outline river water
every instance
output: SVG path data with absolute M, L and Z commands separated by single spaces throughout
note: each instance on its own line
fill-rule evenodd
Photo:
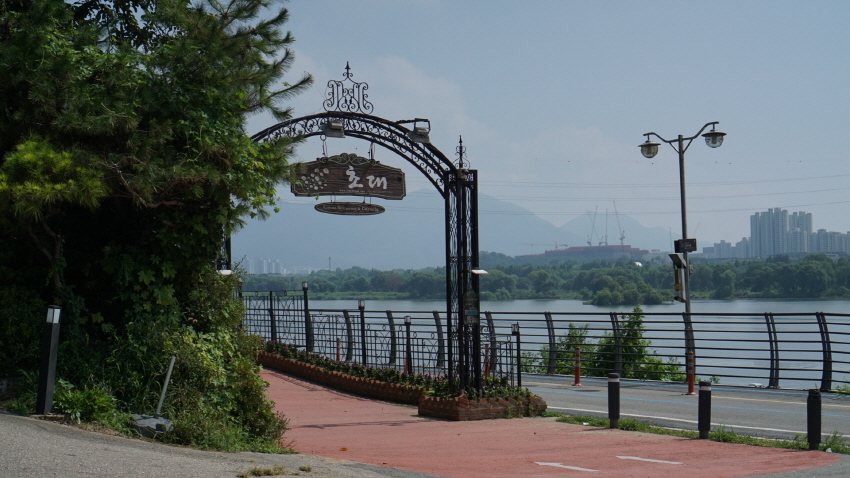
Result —
M 836 313 L 850 313 L 850 300 L 795 300 L 773 299 L 748 299 L 744 300 L 691 300 L 692 313 L 735 313 L 762 314 L 766 312 L 779 313 L 819 312 Z M 627 312 L 632 310 L 634 306 L 607 306 L 601 307 L 583 304 L 580 300 L 540 300 L 485 301 L 481 303 L 481 311 L 504 312 L 587 312 L 591 313 L 610 312 Z M 419 311 L 446 310 L 446 300 L 368 300 L 365 305 L 367 310 Z M 357 309 L 357 300 L 310 300 L 311 308 L 326 309 Z M 684 305 L 676 302 L 658 305 L 647 305 L 641 306 L 644 312 L 677 313 L 684 312 Z

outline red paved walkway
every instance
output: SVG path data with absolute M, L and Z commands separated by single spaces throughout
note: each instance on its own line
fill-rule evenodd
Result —
M 452 422 L 419 417 L 415 407 L 364 399 L 338 392 L 277 372 L 266 370 L 261 375 L 270 383 L 268 394 L 290 421 L 291 430 L 285 435 L 298 452 L 453 477 L 579 476 L 608 477 L 741 477 L 812 468 L 837 462 L 840 456 L 819 452 L 795 451 L 736 445 L 559 423 L 550 418 L 532 418 L 470 422 Z M 562 466 L 542 465 L 537 463 L 558 464 Z

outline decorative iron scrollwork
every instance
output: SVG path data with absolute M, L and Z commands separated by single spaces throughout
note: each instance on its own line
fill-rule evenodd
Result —
M 352 153 L 341 153 L 341 154 L 325 157 L 321 157 L 317 158 L 317 161 L 324 163 L 330 162 L 343 165 L 349 164 L 356 166 L 368 164 L 378 164 L 378 161 L 360 156 Z
M 353 81 L 348 61 L 343 76 L 343 80 L 329 80 L 327 87 L 326 99 L 323 104 L 325 111 L 333 111 L 356 112 L 368 114 L 372 113 L 373 109 L 372 103 L 367 100 L 368 96 L 366 92 L 369 87 L 367 83 Z

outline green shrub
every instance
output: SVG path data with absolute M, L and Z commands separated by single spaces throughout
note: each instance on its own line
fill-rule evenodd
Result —
M 13 378 L 21 370 L 38 370 L 40 351 L 40 336 L 46 316 L 47 305 L 34 291 L 14 286 L 2 286 L 0 290 L 0 337 L 4 337 L 3 344 L 0 348 L 0 378 Z
M 62 413 L 78 423 L 84 422 L 107 421 L 107 417 L 116 413 L 116 400 L 103 385 L 79 389 L 67 381 L 60 379 L 57 384 L 54 395 L 54 412 Z

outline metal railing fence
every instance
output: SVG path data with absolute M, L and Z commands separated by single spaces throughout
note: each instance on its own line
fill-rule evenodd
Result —
M 576 353 L 580 354 L 582 376 L 606 376 L 610 372 L 618 372 L 625 378 L 652 380 L 685 381 L 687 353 L 684 314 L 645 313 L 639 318 L 620 312 L 484 312 L 481 320 L 482 364 L 484 375 L 515 377 L 518 365 L 522 372 L 555 375 L 574 375 Z M 696 373 L 701 380 L 717 378 L 723 384 L 827 390 L 850 385 L 850 314 L 812 313 L 717 314 L 692 313 Z M 327 357 L 378 367 L 389 367 L 434 375 L 446 374 L 448 337 L 445 311 L 379 311 L 355 309 L 326 310 L 320 309 L 306 310 L 298 291 L 244 295 L 246 329 L 268 340 L 281 341 Z M 517 364 L 517 339 L 521 340 L 521 363 Z M 512 324 L 518 324 L 519 338 L 512 333 Z

